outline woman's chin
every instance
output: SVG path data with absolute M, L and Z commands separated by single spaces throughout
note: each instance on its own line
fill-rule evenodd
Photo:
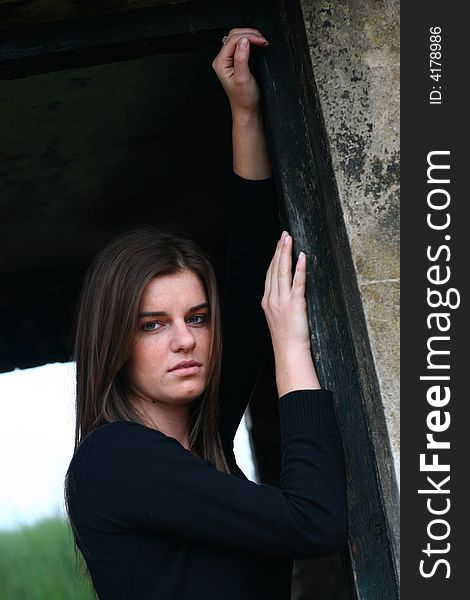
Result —
M 187 386 L 186 389 L 175 392 L 174 401 L 182 404 L 194 401 L 195 400 L 200 397 L 204 390 L 204 386 Z

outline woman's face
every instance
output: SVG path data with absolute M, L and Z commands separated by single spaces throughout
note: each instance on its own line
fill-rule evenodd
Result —
M 209 307 L 204 288 L 198 276 L 192 271 L 186 270 L 177 273 L 155 277 L 145 287 L 140 302 L 138 331 L 135 336 L 128 365 L 127 374 L 135 394 L 149 401 L 174 404 L 183 404 L 198 398 L 205 389 L 208 375 L 211 338 L 211 325 L 209 315 Z M 195 362 L 195 366 L 185 366 L 175 369 L 181 362 Z

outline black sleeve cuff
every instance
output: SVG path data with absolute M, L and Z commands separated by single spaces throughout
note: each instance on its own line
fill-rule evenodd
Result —
M 281 428 L 283 438 L 309 429 L 326 430 L 336 426 L 336 420 L 332 395 L 329 390 L 321 389 L 307 389 L 305 390 L 297 390 L 286 393 L 279 400 L 278 406 L 281 420 Z

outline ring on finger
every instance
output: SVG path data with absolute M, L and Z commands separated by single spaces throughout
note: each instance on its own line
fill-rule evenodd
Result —
M 225 45 L 227 41 L 228 37 L 228 35 L 224 35 L 226 36 L 223 36 L 222 41 L 222 45 Z

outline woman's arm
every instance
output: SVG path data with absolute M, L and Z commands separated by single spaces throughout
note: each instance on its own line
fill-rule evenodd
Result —
M 278 216 L 278 209 L 266 147 L 260 104 L 260 90 L 250 71 L 248 63 L 250 48 L 240 44 L 243 38 L 261 47 L 268 45 L 265 39 L 256 29 L 233 29 L 229 34 L 226 43 L 214 61 L 213 66 L 227 94 L 232 112 L 233 169 L 229 207 L 229 227 L 226 246 L 226 259 L 222 308 L 223 347 L 220 399 L 220 433 L 227 459 L 233 463 L 233 439 L 261 371 L 264 362 L 270 350 L 269 333 L 261 306 L 264 278 L 277 240 L 281 232 Z
M 296 267 L 296 272 L 292 281 L 292 238 L 284 231 L 265 278 L 265 292 L 262 303 L 271 334 L 276 363 L 276 379 L 279 396 L 297 389 L 320 388 L 311 356 L 305 297 L 306 265 L 305 253 L 301 252 Z M 260 93 L 258 85 L 249 68 L 250 42 L 262 47 L 269 44 L 258 29 L 231 29 L 221 52 L 213 62 L 213 66 L 229 98 L 232 114 L 233 171 L 242 178 L 256 180 L 269 178 L 271 174 L 260 107 Z
M 234 435 L 250 397 L 268 351 L 269 335 L 260 305 L 262 293 L 262 284 L 272 251 L 280 235 L 278 212 L 267 151 L 260 104 L 260 90 L 249 68 L 250 43 L 263 47 L 269 44 L 259 31 L 254 29 L 232 29 L 225 44 L 213 62 L 213 67 L 227 94 L 232 112 L 233 178 L 232 183 L 232 201 L 230 209 L 230 232 L 228 237 L 225 288 L 222 305 L 224 351 L 222 365 L 221 408 L 221 435 L 226 453 L 230 452 Z M 285 390 L 319 387 L 308 344 L 304 347 L 279 339 L 279 334 L 272 338 L 276 361 L 276 378 L 280 395 Z M 288 238 L 287 247 L 275 255 L 276 267 L 282 255 L 282 269 L 291 268 L 292 240 Z M 268 320 L 275 321 L 276 317 L 271 310 Z M 306 266 L 300 264 L 300 275 Z
M 212 65 L 228 97 L 231 106 L 232 122 L 233 172 L 244 179 L 257 180 L 268 179 L 271 175 L 271 169 L 267 152 L 263 123 L 260 105 L 260 91 L 258 85 L 249 68 L 250 43 L 264 48 L 269 44 L 259 30 L 248 28 L 237 28 L 231 30 L 222 49 L 214 60 Z
M 232 174 L 232 191 L 229 209 L 229 233 L 226 245 L 225 286 L 221 304 L 222 317 L 223 347 L 220 398 L 220 433 L 227 459 L 233 463 L 233 439 L 266 360 L 272 351 L 268 326 L 261 305 L 265 275 L 281 230 L 277 215 L 277 205 L 272 179 L 262 180 L 248 180 Z
M 261 110 L 258 108 L 250 114 L 234 114 L 232 118 L 232 137 L 233 159 L 233 170 L 235 174 L 246 179 L 255 180 L 263 180 L 271 177 L 271 169 L 266 147 L 265 135 Z

